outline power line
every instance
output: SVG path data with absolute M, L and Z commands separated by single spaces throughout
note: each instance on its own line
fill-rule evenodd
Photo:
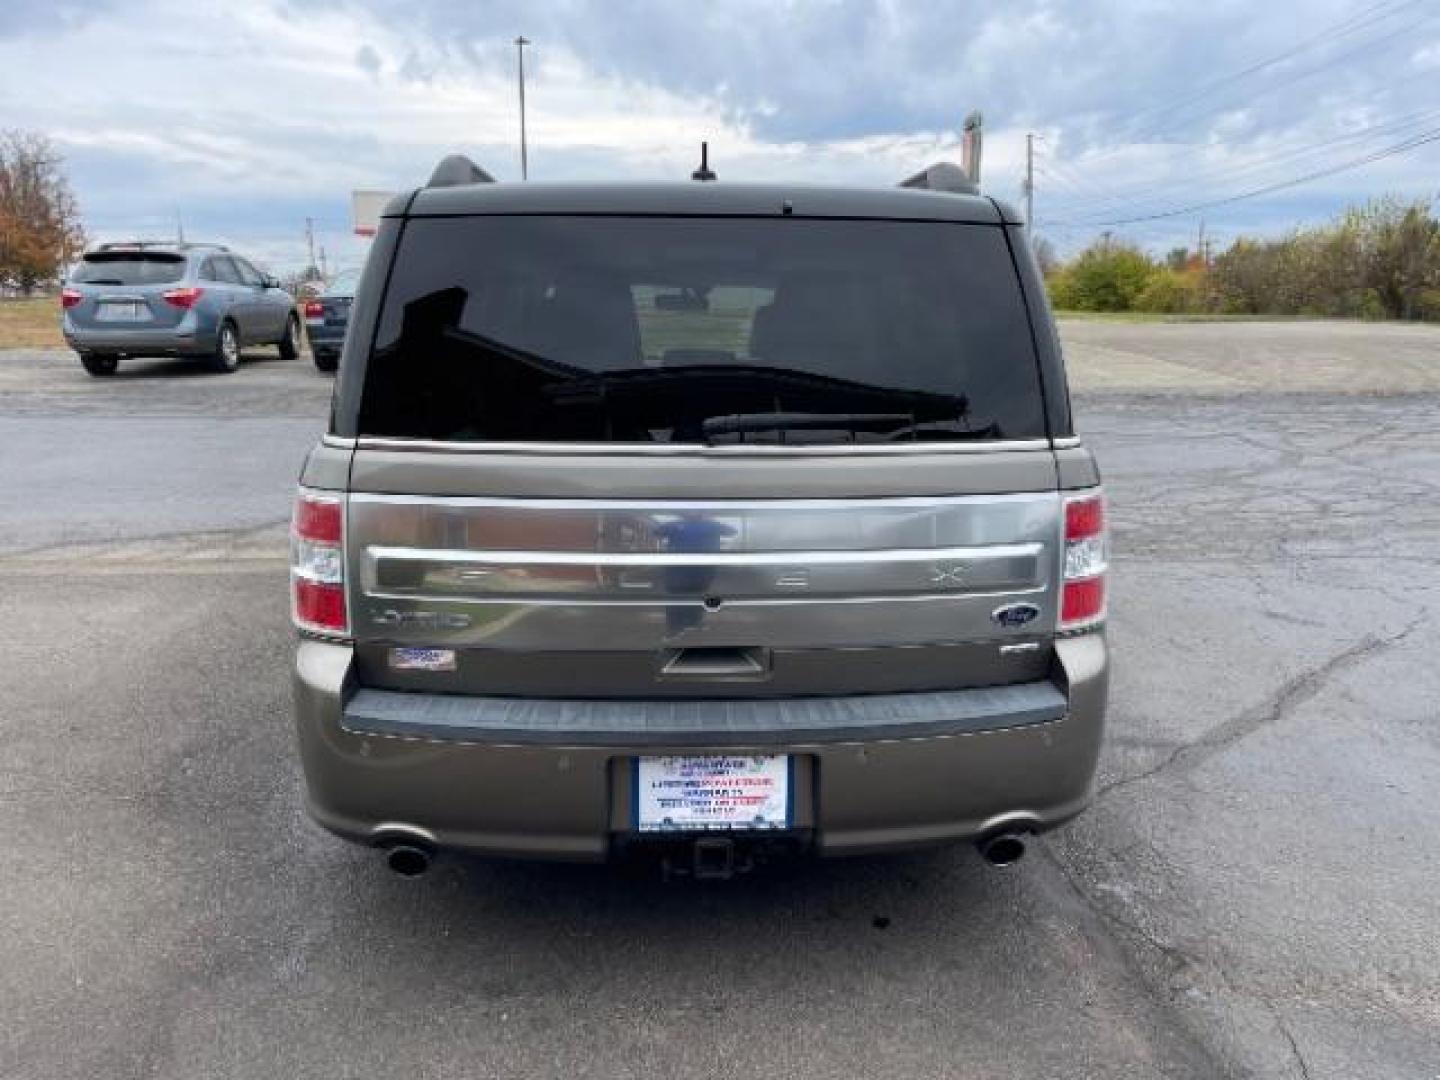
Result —
M 1082 198 L 1090 198 L 1087 194 L 1081 190 L 1067 177 L 1059 172 L 1051 172 L 1043 163 L 1037 163 L 1035 169 L 1040 175 L 1055 182 L 1067 190 Z
M 1216 89 L 1294 56 L 1316 45 L 1374 26 L 1422 0 L 1403 0 L 1397 5 L 1388 0 L 1341 21 L 1282 53 L 1207 84 L 1208 88 L 1184 98 L 1136 114 L 1127 126 L 1133 129 L 1135 122 L 1144 117 L 1157 117 L 1177 110 L 1213 93 Z M 1252 91 L 1258 97 L 1325 70 L 1346 59 L 1390 40 L 1415 28 L 1433 17 L 1434 12 L 1429 12 L 1418 20 L 1382 36 L 1363 43 L 1355 48 L 1272 86 Z M 1165 127 L 1152 127 L 1139 135 L 1129 134 L 1126 143 L 1090 156 L 1091 163 L 1112 157 L 1165 131 Z M 1202 114 L 1191 118 L 1191 122 L 1202 118 Z M 1389 3 L 1389 10 L 1379 11 Z
M 1072 213 L 1078 210 L 1082 216 L 1098 216 L 1114 210 L 1107 208 L 1107 204 L 1124 204 L 1127 208 L 1159 200 L 1176 187 L 1192 188 L 1214 181 L 1229 181 L 1263 172 L 1279 164 L 1301 160 L 1322 153 L 1328 154 L 1347 145 L 1365 142 L 1385 134 L 1397 134 L 1408 128 L 1429 123 L 1440 115 L 1440 109 L 1431 108 L 1414 112 L 1401 117 L 1327 137 L 1318 142 L 1290 146 L 1275 152 L 1247 159 L 1235 164 L 1183 175 L 1176 180 L 1150 184 L 1119 186 L 1110 194 L 1098 196 L 1089 203 L 1070 207 Z
M 1063 161 L 1046 150 L 1045 145 L 1048 141 L 1043 137 L 1037 137 L 1037 142 L 1041 143 L 1041 150 L 1049 164 L 1060 176 L 1068 178 L 1071 187 L 1079 192 L 1083 198 L 1088 198 L 1098 201 L 1103 201 L 1108 197 L 1097 187 L 1092 187 L 1090 180 Z
M 1116 226 L 1181 216 L 1210 208 L 1227 205 L 1294 187 L 1409 151 L 1440 140 L 1440 126 L 1388 147 L 1331 167 L 1227 197 L 1197 203 L 1161 212 L 1090 223 L 1094 227 Z
M 1433 13 L 1424 16 L 1420 19 L 1397 28 L 1389 33 L 1360 44 L 1354 48 L 1338 54 L 1315 66 L 1296 73 L 1289 77 L 1251 92 L 1254 97 L 1273 93 L 1295 83 L 1330 70 L 1362 53 L 1367 52 L 1410 33 L 1433 17 Z
M 1397 4 L 1392 0 L 1385 0 L 1334 25 L 1275 55 L 1206 84 L 1192 94 L 1165 105 L 1140 112 L 1137 117 L 1158 116 L 1177 111 L 1212 94 L 1217 90 L 1294 57 L 1316 45 L 1341 38 L 1376 25 L 1405 9 L 1413 6 L 1423 0 L 1403 0 Z

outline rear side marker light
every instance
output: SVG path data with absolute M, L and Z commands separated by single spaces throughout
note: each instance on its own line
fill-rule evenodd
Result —
M 291 528 L 291 576 L 292 618 L 298 629 L 330 636 L 346 636 L 349 630 L 345 588 L 343 532 L 344 504 L 340 495 L 301 488 L 297 495 Z
M 173 289 L 163 292 L 162 297 L 166 303 L 184 310 L 188 310 L 194 306 L 203 295 L 204 291 L 201 287 L 190 286 Z
M 1060 632 L 1073 632 L 1097 627 L 1103 623 L 1106 613 L 1106 576 L 1108 569 L 1109 542 L 1105 519 L 1105 503 L 1103 493 L 1096 490 L 1067 498 L 1065 502 L 1065 527 L 1061 609 L 1059 627 Z
M 62 290 L 60 299 L 63 309 L 69 309 L 75 307 L 82 301 L 83 296 L 78 290 L 67 288 Z

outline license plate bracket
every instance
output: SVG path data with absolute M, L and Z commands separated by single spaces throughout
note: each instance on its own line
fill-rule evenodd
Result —
M 714 755 L 643 756 L 632 760 L 632 827 L 641 834 L 775 832 L 791 829 L 794 818 L 795 758 L 790 755 Z
M 96 308 L 96 321 L 115 322 L 138 322 L 145 321 L 149 314 L 148 308 L 142 300 L 102 300 Z

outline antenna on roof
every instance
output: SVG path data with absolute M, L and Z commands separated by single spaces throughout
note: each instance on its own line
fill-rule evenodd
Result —
M 464 154 L 453 154 L 442 159 L 433 172 L 428 183 L 428 187 L 444 187 L 493 182 L 493 177 L 482 169 Z
M 702 141 L 701 148 L 701 161 L 699 166 L 691 175 L 692 180 L 700 182 L 714 182 L 718 176 L 708 167 L 708 142 Z

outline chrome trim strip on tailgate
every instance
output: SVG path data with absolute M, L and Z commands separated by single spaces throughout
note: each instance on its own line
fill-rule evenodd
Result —
M 477 510 L 498 509 L 519 509 L 534 513 L 556 510 L 612 511 L 661 513 L 693 510 L 731 513 L 749 511 L 784 512 L 837 510 L 847 512 L 871 510 L 935 509 L 984 506 L 1013 503 L 1039 503 L 1058 506 L 1059 495 L 1054 489 L 1038 492 L 936 496 L 910 496 L 859 498 L 714 499 L 703 500 L 659 498 L 634 499 L 547 498 L 541 499 L 471 496 L 446 496 L 353 492 L 349 496 L 352 505 L 370 504 L 403 506 L 448 507 Z
M 355 734 L 476 743 L 563 745 L 666 746 L 716 746 L 825 743 L 970 734 L 1062 721 L 1069 706 L 1064 692 L 1048 681 L 938 692 L 825 697 L 709 700 L 604 700 L 482 697 L 359 689 L 345 706 L 341 726 Z
M 454 453 L 516 455 L 591 455 L 624 456 L 689 455 L 706 457 L 878 455 L 957 454 L 967 455 L 1051 449 L 1049 438 L 958 442 L 924 441 L 894 444 L 818 444 L 802 445 L 746 444 L 715 446 L 692 443 L 480 442 L 455 441 L 359 436 L 355 441 L 356 448 L 364 450 L 399 450 L 423 453 Z
M 825 597 L 926 594 L 940 596 L 1030 590 L 1044 585 L 1043 543 L 901 550 L 710 552 L 582 552 L 455 550 L 379 546 L 366 548 L 361 578 L 366 594 L 374 598 L 481 599 L 491 602 L 543 601 L 561 594 L 565 602 L 588 603 L 651 598 L 723 596 L 727 603 L 759 598 L 773 603 Z
M 807 648 L 910 645 L 1007 639 L 1053 631 L 1061 508 L 1058 491 L 846 499 L 538 499 L 357 493 L 349 496 L 347 527 L 356 637 L 387 643 L 527 650 L 650 650 L 679 646 Z M 992 614 L 1006 598 L 1024 602 L 1031 615 L 1024 625 L 1001 625 Z

